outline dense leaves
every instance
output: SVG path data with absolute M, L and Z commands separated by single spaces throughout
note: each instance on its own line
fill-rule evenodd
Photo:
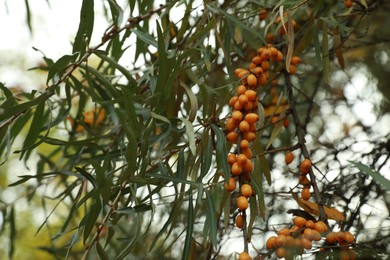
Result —
M 371 87 L 381 97 L 380 102 L 373 100 L 375 122 L 368 124 L 353 110 L 366 95 L 352 91 L 355 72 L 364 67 L 359 73 L 369 79 L 375 76 L 382 86 L 385 70 L 376 66 L 381 62 L 388 66 L 388 33 L 377 27 L 383 22 L 375 17 L 386 15 L 390 5 L 382 1 L 354 1 L 354 7 L 348 10 L 341 1 L 215 1 L 210 3 L 194 1 L 169 1 L 159 6 L 152 1 L 103 1 L 83 0 L 80 8 L 79 25 L 72 43 L 72 53 L 66 53 L 54 62 L 50 57 L 42 56 L 45 65 L 35 68 L 47 72 L 45 86 L 30 93 L 9 89 L 6 84 L 0 83 L 0 153 L 1 173 L 14 171 L 10 167 L 15 160 L 20 160 L 25 170 L 12 172 L 18 179 L 9 183 L 7 189 L 14 189 L 22 195 L 10 202 L 0 195 L 2 224 L 0 234 L 8 234 L 8 253 L 11 258 L 18 249 L 18 203 L 26 198 L 29 208 L 39 208 L 44 216 L 36 233 L 47 233 L 50 238 L 40 249 L 58 258 L 81 259 L 99 258 L 104 259 L 148 258 L 191 259 L 227 258 L 242 250 L 242 237 L 238 241 L 232 228 L 237 193 L 228 194 L 223 187 L 230 174 L 226 157 L 232 146 L 226 142 L 224 129 L 229 99 L 238 82 L 233 75 L 236 67 L 247 67 L 259 47 L 272 42 L 285 54 L 285 64 L 274 68 L 269 81 L 258 92 L 259 122 L 253 147 L 254 176 L 252 180 L 255 195 L 251 201 L 247 219 L 249 240 L 254 243 L 250 254 L 267 256 L 264 239 L 273 228 L 272 216 L 283 219 L 292 204 L 284 203 L 296 183 L 283 164 L 282 151 L 298 149 L 296 134 L 302 133 L 314 163 L 323 202 L 344 212 L 346 217 L 343 229 L 364 234 L 365 222 L 372 215 L 364 210 L 377 202 L 390 206 L 384 191 L 390 189 L 387 178 L 389 153 L 389 127 L 377 132 L 378 125 L 388 122 L 388 89 Z M 367 246 L 381 246 L 377 253 L 386 253 L 384 238 L 389 237 L 389 228 L 378 225 L 373 236 L 362 236 L 362 244 L 356 243 L 358 255 L 364 256 Z M 91 46 L 98 6 L 102 6 L 107 19 L 107 28 L 96 46 Z M 289 70 L 293 54 L 302 57 L 303 62 L 296 74 L 277 82 L 275 95 L 271 94 L 274 84 L 270 81 Z M 290 127 L 286 128 L 281 121 L 271 126 L 272 116 L 288 117 L 295 113 Z M 26 0 L 27 26 L 31 29 L 34 13 Z M 259 21 L 258 12 L 265 8 L 269 14 L 267 20 Z M 383 38 L 370 34 L 371 27 L 383 33 Z M 284 99 L 294 99 L 293 106 L 281 105 Z M 354 147 L 364 141 L 370 145 L 361 150 Z M 383 222 L 389 215 L 373 214 Z M 281 25 L 274 22 L 278 15 L 283 16 Z M 298 159 L 307 156 L 297 151 Z M 377 45 L 377 50 L 370 49 L 371 44 Z M 283 28 L 288 35 L 278 34 Z M 297 26 L 293 31 L 293 18 Z

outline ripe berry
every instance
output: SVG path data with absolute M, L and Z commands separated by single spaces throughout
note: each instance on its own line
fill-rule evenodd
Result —
M 266 19 L 267 17 L 268 12 L 267 11 L 266 9 L 260 9 L 259 14 L 259 20 L 262 21 Z
M 249 123 L 256 123 L 258 121 L 259 117 L 256 113 L 249 113 L 245 116 L 245 120 Z
M 309 200 L 311 196 L 310 189 L 306 187 L 302 189 L 301 194 L 301 198 L 306 201 L 308 201 Z
M 295 218 L 294 216 L 293 222 L 296 226 L 301 227 L 305 226 L 306 222 L 306 219 L 302 217 L 298 216 L 296 216 Z
M 241 154 L 240 153 L 237 157 L 237 162 L 242 166 L 246 164 L 248 160 L 249 159 L 245 156 L 247 155 Z
M 249 86 L 254 87 L 257 85 L 257 79 L 255 75 L 254 74 L 250 74 L 249 76 L 248 74 L 247 81 Z
M 250 197 L 252 194 L 252 187 L 248 184 L 244 184 L 242 185 L 240 190 L 242 195 L 246 197 Z
M 294 154 L 292 152 L 288 152 L 287 154 L 286 152 L 285 158 L 285 162 L 287 165 L 291 164 L 294 159 Z
M 236 186 L 236 180 L 232 177 L 230 177 L 227 184 L 226 181 L 224 185 L 226 191 L 231 192 L 235 190 Z
M 237 156 L 235 154 L 231 153 L 229 153 L 227 159 L 229 165 L 233 165 L 233 162 L 234 164 L 237 160 Z
M 239 216 L 238 214 L 235 221 L 236 227 L 238 227 L 240 229 L 244 228 L 243 227 L 244 218 L 243 215 L 239 214 Z
M 303 174 L 307 174 L 309 171 L 311 167 L 311 165 L 312 165 L 310 160 L 308 159 L 304 159 L 300 165 L 300 170 Z
M 231 168 L 231 173 L 236 176 L 240 175 L 242 172 L 242 166 L 237 162 L 233 163 L 233 164 Z
M 248 200 L 245 196 L 241 196 L 237 198 L 237 207 L 240 208 L 238 209 L 242 211 L 247 209 L 249 204 L 248 201 Z
M 252 259 L 247 252 L 242 252 L 239 256 L 239 260 L 251 260 Z
M 327 225 L 322 221 L 316 221 L 318 222 L 314 223 L 314 229 L 321 233 L 323 233 L 327 231 L 328 229 Z

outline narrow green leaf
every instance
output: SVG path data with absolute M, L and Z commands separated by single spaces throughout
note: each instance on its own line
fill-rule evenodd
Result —
M 188 113 L 188 119 L 190 122 L 194 122 L 195 119 L 198 111 L 198 104 L 197 99 L 195 95 L 192 91 L 184 82 L 180 81 L 180 85 L 184 88 L 188 97 L 190 104 L 190 110 Z
M 26 13 L 27 23 L 30 33 L 32 33 L 33 29 L 32 28 L 31 17 L 32 19 L 31 14 L 31 9 L 30 11 L 29 1 L 27 0 L 25 0 Z
M 104 260 L 108 260 L 110 259 L 108 255 L 106 254 L 104 249 L 100 244 L 99 242 L 96 242 L 96 249 L 98 253 L 100 259 Z
M 217 165 L 219 170 L 223 171 L 225 180 L 228 180 L 230 176 L 230 172 L 228 163 L 227 162 L 226 138 L 224 132 L 216 125 L 211 123 L 211 127 L 217 138 L 216 151 L 216 157 Z
M 56 82 L 61 75 L 65 72 L 66 68 L 68 67 L 70 63 L 74 62 L 78 54 L 76 53 L 75 53 L 71 55 L 65 55 L 60 58 L 50 67 L 47 78 L 46 83 L 46 84 L 50 83 L 48 82 L 53 79 Z
M 121 65 L 116 61 L 112 58 L 100 52 L 95 52 L 96 55 L 103 60 L 107 62 L 112 66 L 120 71 L 126 78 L 128 80 L 131 87 L 134 88 L 137 86 L 137 83 L 128 69 L 127 69 Z
M 94 198 L 93 203 L 89 209 L 88 213 L 84 217 L 81 222 L 84 226 L 83 237 L 84 244 L 87 240 L 90 234 L 94 228 L 97 220 L 99 216 L 102 209 L 102 204 L 98 196 L 94 196 L 97 198 Z
M 137 35 L 137 38 L 141 40 L 148 45 L 154 46 L 154 47 L 158 48 L 158 43 L 155 38 L 153 38 L 150 34 L 142 32 L 141 30 L 137 29 L 133 29 L 132 32 Z
M 264 218 L 266 213 L 265 201 L 263 189 L 262 167 L 261 164 L 259 157 L 256 157 L 255 162 L 254 168 L 252 176 L 253 176 L 252 180 L 253 180 L 252 184 L 257 196 L 257 204 L 258 202 L 257 209 L 259 210 L 258 214 L 262 217 Z
M 79 167 L 75 167 L 75 170 L 81 174 L 83 176 L 93 185 L 93 186 L 95 190 L 98 186 L 96 180 L 93 176 L 83 169 Z
M 41 102 L 43 103 L 38 104 L 37 108 L 36 108 L 32 122 L 28 133 L 25 139 L 23 146 L 23 151 L 21 154 L 21 159 L 25 154 L 25 160 L 27 160 L 31 151 L 32 150 L 26 150 L 29 149 L 33 145 L 38 137 L 43 125 L 45 122 L 44 114 L 45 102 Z
M 189 147 L 192 154 L 195 155 L 196 151 L 195 138 L 195 133 L 194 128 L 191 122 L 185 118 L 177 118 L 180 120 L 185 124 L 187 138 L 188 138 Z
M 193 207 L 192 188 L 190 187 L 188 191 L 189 196 L 188 197 L 188 206 L 187 219 L 186 236 L 184 244 L 184 247 L 182 255 L 182 259 L 185 260 L 189 259 L 189 255 L 192 242 L 192 235 L 194 227 L 194 223 L 195 215 Z
M 85 53 L 92 35 L 94 24 L 94 0 L 83 0 L 81 9 L 80 14 L 80 20 L 78 29 L 73 45 L 73 49 L 72 54 L 79 53 L 81 58 Z
M 370 168 L 370 167 L 359 162 L 348 161 L 354 166 L 357 167 L 360 171 L 360 173 L 367 175 L 372 177 L 376 183 L 380 185 L 385 189 L 390 191 L 390 180 L 386 179 L 383 175 L 376 171 Z
M 131 207 L 122 208 L 117 210 L 115 210 L 115 212 L 120 213 L 127 214 L 142 213 L 144 212 L 153 210 L 153 208 L 151 204 L 139 204 L 133 207 L 129 206 Z
M 217 224 L 218 226 L 216 212 L 214 202 L 209 190 L 206 190 L 207 210 L 207 219 L 209 222 L 210 228 L 209 235 L 211 242 L 214 247 L 217 247 L 218 243 L 217 238 Z

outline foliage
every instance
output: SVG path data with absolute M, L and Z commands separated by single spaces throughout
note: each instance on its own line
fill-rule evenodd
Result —
M 17 249 L 18 232 L 17 203 L 26 200 L 30 208 L 41 208 L 45 215 L 36 233 L 48 232 L 51 240 L 38 248 L 56 258 L 84 259 L 88 257 L 106 259 L 141 258 L 204 259 L 233 256 L 242 250 L 242 238 L 236 240 L 232 222 L 236 213 L 236 193 L 227 193 L 223 187 L 231 172 L 226 158 L 232 146 L 226 142 L 224 128 L 229 109 L 227 105 L 239 82 L 234 76 L 235 67 L 247 67 L 259 47 L 267 45 L 273 35 L 274 43 L 285 55 L 284 64 L 276 68 L 265 86 L 258 89 L 260 117 L 264 118 L 256 131 L 253 182 L 256 195 L 250 202 L 248 229 L 252 255 L 270 256 L 265 249 L 265 239 L 277 225 L 287 221 L 287 209 L 299 206 L 291 203 L 290 190 L 296 189 L 296 179 L 289 171 L 295 172 L 281 163 L 284 151 L 293 151 L 298 158 L 312 158 L 319 194 L 324 204 L 336 207 L 346 215 L 342 230 L 350 230 L 359 238 L 354 246 L 359 256 L 364 256 L 369 248 L 379 248 L 373 255 L 386 253 L 385 240 L 389 235 L 388 214 L 373 216 L 381 221 L 374 234 L 365 236 L 366 222 L 373 215 L 363 209 L 378 201 L 389 208 L 389 202 L 386 198 L 387 182 L 378 183 L 389 164 L 389 128 L 379 131 L 377 126 L 389 121 L 388 89 L 382 88 L 386 64 L 378 65 L 388 53 L 389 33 L 381 26 L 390 7 L 386 1 L 354 1 L 353 7 L 349 9 L 340 1 L 169 1 L 159 6 L 152 1 L 101 1 L 109 24 L 99 44 L 92 46 L 89 41 L 94 33 L 96 1 L 83 0 L 80 12 L 80 23 L 73 42 L 73 50 L 55 61 L 42 53 L 44 64 L 34 69 L 47 72 L 46 87 L 31 92 L 15 91 L 0 82 L 0 153 L 1 173 L 11 171 L 9 165 L 15 155 L 26 165 L 34 165 L 27 174 L 18 174 L 18 181 L 8 184 L 8 189 L 17 189 L 22 198 L 9 202 L 1 194 L 2 235 L 8 234 L 10 259 Z M 354 73 L 360 69 L 377 79 L 381 102 L 375 103 L 374 122 L 370 123 L 352 112 L 361 100 L 369 97 L 351 91 Z M 280 26 L 273 22 L 284 11 L 296 21 L 297 27 L 286 35 L 279 35 Z M 282 112 L 293 121 L 284 129 L 281 122 L 274 128 L 271 124 L 272 115 L 276 114 L 284 99 L 288 99 L 290 107 Z M 288 66 L 293 55 L 301 57 L 302 61 L 295 75 L 287 74 Z M 271 96 L 271 78 L 284 77 L 277 85 L 277 95 Z M 260 22 L 258 12 L 266 8 L 269 18 Z M 30 28 L 34 13 L 29 12 L 27 21 Z M 227 246 L 230 241 L 239 246 L 233 250 Z M 359 150 L 361 142 L 368 143 L 367 149 Z M 320 250 L 311 250 L 310 254 L 320 254 Z M 337 222 L 330 222 L 331 228 L 336 228 Z M 365 175 L 357 174 L 356 168 Z

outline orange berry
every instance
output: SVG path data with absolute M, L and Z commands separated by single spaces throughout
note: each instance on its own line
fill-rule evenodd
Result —
M 245 119 L 247 122 L 252 124 L 258 121 L 259 117 L 256 113 L 249 113 L 245 115 Z
M 294 154 L 291 152 L 289 152 L 285 154 L 285 162 L 287 165 L 291 164 L 294 159 Z
M 326 237 L 326 241 L 329 243 L 335 243 L 338 239 L 337 234 L 334 232 L 329 232 Z
M 227 132 L 229 132 L 234 131 L 237 126 L 236 122 L 233 118 L 229 118 L 229 120 L 228 118 L 225 124 L 225 128 Z
M 248 122 L 245 120 L 244 120 L 240 122 L 239 126 L 239 130 L 243 133 L 244 133 L 248 131 L 249 131 L 250 126 Z
M 238 73 L 237 77 L 238 75 L 238 79 L 239 77 L 240 79 L 245 77 L 249 72 L 248 70 L 244 69 L 243 69 Z
M 249 131 L 254 132 L 258 131 L 257 130 L 256 123 L 250 123 L 250 126 Z
M 248 68 L 251 72 L 255 67 L 256 69 L 257 64 L 252 62 L 251 62 L 248 67 Z
M 291 64 L 296 65 L 301 63 L 301 58 L 297 56 L 293 56 L 291 60 Z
M 268 61 L 267 60 L 263 60 L 265 61 L 262 61 L 261 66 L 264 71 L 269 69 L 270 65 Z
M 275 242 L 275 246 L 277 247 L 281 247 L 285 245 L 286 245 L 287 241 L 287 237 L 284 235 L 278 235 L 276 238 Z
M 233 177 L 229 177 L 228 183 L 225 182 L 224 186 L 226 191 L 231 192 L 235 190 L 236 186 L 236 181 Z
M 237 89 L 238 96 L 239 95 L 240 95 L 244 94 L 247 89 L 246 86 L 242 85 L 239 85 Z
M 295 232 L 299 230 L 301 228 L 296 225 L 295 225 L 290 228 L 290 232 Z
M 242 195 L 246 197 L 248 197 L 252 196 L 252 191 L 253 191 L 252 187 L 248 184 L 244 184 L 242 185 L 240 190 Z
M 301 238 L 301 243 L 303 247 L 304 248 L 308 250 L 310 250 L 312 247 L 312 242 L 308 239 L 305 237 L 303 238 Z
M 318 221 L 314 223 L 314 229 L 321 233 L 323 233 L 327 231 L 328 229 L 327 225 L 322 221 Z
M 242 110 L 244 106 L 244 104 L 240 103 L 240 102 L 238 99 L 234 105 L 234 109 L 237 110 Z
M 308 201 L 309 200 L 311 196 L 310 189 L 306 187 L 302 189 L 301 194 L 301 198 L 306 201 Z
M 307 220 L 306 225 L 304 225 L 308 228 L 309 228 L 313 229 L 314 227 L 314 221 L 310 220 Z
M 275 59 L 274 60 L 278 62 L 282 61 L 283 59 L 283 53 L 280 51 L 278 51 L 278 53 Z
M 269 49 L 268 48 L 264 48 L 260 55 L 263 61 L 265 60 L 269 60 L 271 56 L 271 53 Z
M 259 20 L 262 21 L 266 19 L 268 14 L 267 10 L 265 9 L 260 9 L 259 14 Z
M 255 107 L 255 103 L 251 101 L 250 101 L 244 105 L 244 107 L 245 111 L 249 112 L 253 110 Z
M 231 168 L 231 173 L 236 176 L 240 175 L 242 172 L 242 166 L 237 162 L 233 163 L 233 164 Z
M 243 227 L 244 222 L 244 218 L 243 215 L 239 214 L 239 216 L 238 214 L 235 221 L 236 227 L 238 227 L 240 229 L 244 228 Z
M 229 132 L 226 136 L 227 141 L 228 141 L 232 143 L 237 143 L 238 139 L 239 136 L 237 132 L 233 131 Z
M 241 72 L 246 71 L 246 69 L 241 68 L 237 68 L 237 70 L 236 68 L 234 72 L 236 77 L 241 78 L 239 76 Z
M 321 239 L 321 234 L 316 230 L 311 229 L 309 228 L 305 228 L 304 233 L 304 234 L 309 240 L 316 241 L 320 241 Z
M 228 104 L 230 105 L 228 106 L 234 107 L 235 104 L 238 99 L 238 96 L 234 96 L 232 97 L 231 97 Z
M 246 252 L 242 252 L 239 256 L 239 260 L 251 260 L 252 259 L 248 253 Z
M 351 0 L 344 0 L 344 4 L 346 8 L 351 8 L 353 4 L 353 1 Z
M 247 149 L 242 149 L 241 152 L 242 153 L 246 155 L 248 159 L 252 158 L 252 152 L 250 148 L 245 148 Z
M 248 160 L 249 159 L 245 156 L 247 155 L 241 154 L 240 153 L 237 157 L 237 161 L 241 166 L 246 164 Z
M 249 141 L 244 139 L 245 140 L 241 140 L 240 144 L 240 148 L 243 150 L 250 148 L 249 147 Z
M 235 154 L 231 153 L 229 153 L 227 157 L 228 164 L 231 165 L 237 161 L 237 156 Z
M 294 216 L 293 222 L 296 226 L 300 227 L 304 227 L 306 223 L 306 219 L 302 217 L 298 216 L 296 216 L 295 218 Z
M 279 235 L 291 236 L 290 235 L 290 231 L 291 233 L 290 229 L 286 228 L 283 228 L 276 233 Z
M 310 185 L 310 181 L 306 176 L 306 175 L 301 174 L 299 177 L 299 184 L 303 185 L 304 186 L 308 186 Z
M 239 102 L 243 105 L 245 105 L 249 101 L 247 96 L 245 94 L 241 94 L 238 99 Z
M 257 99 L 257 95 L 256 91 L 252 90 L 246 90 L 245 93 L 245 95 L 249 101 L 256 101 Z
M 248 160 L 246 164 L 244 165 L 243 166 L 243 171 L 246 172 L 250 172 L 252 171 L 254 167 L 252 161 Z
M 258 79 L 256 80 L 258 80 L 258 84 L 262 86 L 266 85 L 267 81 L 267 77 L 265 73 L 262 73 L 258 75 Z
M 296 73 L 296 66 L 292 64 L 290 64 L 289 67 L 289 72 L 291 75 L 295 75 Z
M 349 231 L 345 231 L 344 234 L 343 238 L 346 242 L 351 243 L 354 241 L 354 237 Z
M 252 57 L 252 63 L 254 63 L 258 65 L 261 64 L 262 59 L 261 58 L 261 57 L 257 55 L 257 57 L 256 55 L 253 59 Z
M 230 117 L 236 121 L 241 121 L 243 117 L 243 116 L 242 112 L 238 110 L 234 110 L 232 113 L 232 117 Z
M 286 255 L 286 249 L 282 247 L 280 247 L 276 249 L 275 253 L 278 258 L 284 258 Z
M 268 238 L 266 242 L 266 247 L 268 250 L 273 248 L 275 247 L 276 237 L 274 236 L 272 236 Z
M 247 78 L 248 85 L 252 87 L 255 87 L 257 84 L 257 79 L 255 75 L 253 74 L 249 74 Z
M 242 211 L 247 209 L 249 204 L 248 201 L 248 200 L 245 196 L 241 196 L 237 198 L 237 207 L 240 208 L 238 209 Z
M 243 139 L 245 139 L 249 141 L 250 142 L 254 141 L 256 137 L 255 133 L 251 131 L 247 131 L 243 133 Z
M 312 165 L 310 160 L 308 159 L 304 159 L 300 165 L 300 170 L 303 174 L 307 174 L 309 171 Z
M 263 69 L 261 67 L 257 67 L 253 69 L 252 73 L 256 75 L 257 76 L 259 76 L 259 74 L 263 73 Z

